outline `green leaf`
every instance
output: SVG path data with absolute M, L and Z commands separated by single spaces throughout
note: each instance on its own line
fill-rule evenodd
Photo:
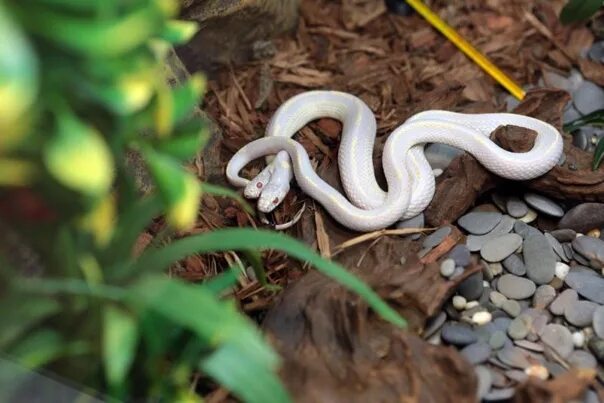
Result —
M 564 125 L 564 130 L 570 133 L 584 126 L 589 125 L 604 125 L 604 109 L 600 109 L 578 118 Z
M 12 286 L 18 291 L 27 292 L 42 295 L 58 295 L 67 294 L 107 299 L 111 301 L 121 301 L 125 299 L 127 295 L 126 291 L 121 288 L 102 284 L 90 284 L 83 280 L 71 278 L 57 279 L 30 279 L 21 279 Z
M 57 131 L 47 145 L 44 151 L 44 161 L 49 172 L 61 183 L 67 187 L 87 195 L 96 196 L 103 194 L 109 190 L 114 178 L 114 170 L 113 157 L 109 148 L 102 136 L 96 129 L 80 121 L 74 116 L 68 112 L 57 115 Z
M 66 346 L 61 336 L 58 332 L 48 329 L 43 329 L 29 335 L 13 348 L 9 350 L 8 354 L 21 364 L 29 368 L 37 368 L 46 364 L 60 357 L 64 351 Z
M 228 270 L 216 276 L 212 277 L 200 286 L 212 293 L 215 297 L 219 297 L 222 292 L 236 285 L 238 277 L 238 270 L 234 268 L 229 268 Z
M 594 171 L 598 169 L 604 159 L 604 137 L 603 137 L 599 139 L 598 143 L 594 152 L 594 157 L 593 161 L 592 168 Z
M 122 389 L 135 355 L 138 341 L 138 332 L 137 321 L 130 313 L 126 312 L 121 309 L 109 305 L 104 308 L 103 327 L 103 359 L 105 371 L 105 375 L 109 385 L 114 389 Z
M 2 304 L 7 307 L 11 306 L 11 309 L 5 309 L 0 317 L 0 329 L 3 329 L 0 333 L 0 350 L 4 349 L 8 344 L 13 342 L 19 337 L 40 322 L 45 319 L 60 312 L 61 308 L 60 304 L 52 299 L 30 296 L 25 298 L 20 294 L 2 298 Z
M 181 45 L 187 42 L 195 35 L 199 28 L 198 24 L 194 21 L 190 21 L 170 20 L 166 25 L 163 31 L 160 36 L 165 40 L 170 43 L 174 45 Z
M 560 19 L 563 24 L 568 24 L 573 22 L 586 20 L 593 16 L 603 4 L 603 0 L 569 0 L 568 2 L 562 10 L 560 15 Z
M 268 231 L 242 228 L 238 229 L 224 229 L 180 239 L 161 249 L 146 251 L 129 270 L 129 272 L 139 272 L 143 270 L 150 272 L 160 272 L 166 269 L 174 262 L 196 253 L 204 253 L 233 250 L 266 249 L 275 249 L 283 251 L 296 258 L 309 262 L 325 275 L 335 280 L 359 295 L 384 319 L 400 327 L 406 327 L 406 321 L 377 295 L 369 286 L 342 267 L 330 261 L 323 259 L 298 241 L 280 234 Z
M 266 371 L 247 356 L 247 351 L 239 346 L 231 344 L 227 344 L 222 346 L 209 357 L 203 360 L 200 364 L 201 369 L 207 374 L 224 385 L 243 401 L 251 403 L 274 403 L 289 402 L 290 399 L 286 391 L 276 377 L 271 373 Z
M 186 161 L 195 156 L 198 152 L 202 150 L 209 137 L 209 132 L 204 124 L 198 120 L 193 121 L 185 127 L 181 127 L 178 134 L 163 139 L 157 144 L 156 149 L 162 153 L 173 157 L 181 161 Z

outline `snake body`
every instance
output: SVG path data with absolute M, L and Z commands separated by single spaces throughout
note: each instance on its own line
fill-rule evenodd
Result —
M 289 190 L 290 183 L 294 176 L 302 190 L 322 204 L 331 215 L 344 226 L 357 231 L 370 231 L 387 227 L 399 220 L 414 217 L 427 207 L 434 195 L 435 181 L 431 168 L 423 153 L 424 143 L 443 143 L 467 151 L 489 170 L 502 177 L 514 180 L 529 180 L 543 175 L 556 165 L 562 155 L 563 143 L 560 133 L 552 126 L 538 119 L 509 113 L 467 114 L 438 110 L 421 112 L 411 117 L 390 134 L 383 149 L 382 162 L 388 188 L 387 192 L 381 189 L 375 177 L 372 159 L 372 152 L 376 134 L 376 122 L 373 113 L 363 101 L 351 94 L 333 91 L 309 91 L 293 97 L 279 107 L 268 125 L 265 137 L 251 142 L 240 149 L 228 163 L 226 171 L 228 180 L 235 186 L 244 187 L 244 195 L 249 198 L 258 198 L 259 211 L 270 212 L 281 202 Z M 343 123 L 343 131 L 338 155 L 338 163 L 342 182 L 347 198 L 319 177 L 314 170 L 308 155 L 302 145 L 290 138 L 309 122 L 324 117 L 335 118 Z M 489 139 L 489 134 L 501 125 L 513 125 L 527 128 L 538 132 L 533 148 L 529 152 L 513 153 L 502 149 Z M 274 156 L 263 171 L 250 181 L 239 176 L 240 170 L 255 158 Z

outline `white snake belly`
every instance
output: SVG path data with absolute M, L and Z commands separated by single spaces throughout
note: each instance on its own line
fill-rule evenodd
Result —
M 289 183 L 295 177 L 302 190 L 322 204 L 331 215 L 343 225 L 353 230 L 368 231 L 384 228 L 401 219 L 413 217 L 426 209 L 434 194 L 435 180 L 431 168 L 423 153 L 424 143 L 444 143 L 467 151 L 479 160 L 487 169 L 500 176 L 515 180 L 528 180 L 542 175 L 556 165 L 562 155 L 563 143 L 560 133 L 552 126 L 535 118 L 510 113 L 466 114 L 437 110 L 426 111 L 414 115 L 391 133 L 384 147 L 382 161 L 388 187 L 387 193 L 378 184 L 373 170 L 372 154 L 376 133 L 376 123 L 373 113 L 362 100 L 350 94 L 332 91 L 310 91 L 292 97 L 277 110 L 268 127 L 265 137 L 254 141 L 241 148 L 228 163 L 226 173 L 229 180 L 234 186 L 245 187 L 245 197 L 259 198 L 258 207 L 262 212 L 269 212 L 281 202 L 289 190 Z M 290 138 L 307 123 L 322 117 L 330 117 L 343 122 L 343 131 L 338 156 L 338 161 L 342 184 L 348 199 L 320 178 L 315 172 L 303 147 Z M 526 153 L 512 153 L 502 149 L 489 139 L 490 132 L 503 125 L 514 125 L 534 130 L 538 133 L 533 148 Z M 239 171 L 253 159 L 277 154 L 258 176 L 250 181 L 239 176 Z

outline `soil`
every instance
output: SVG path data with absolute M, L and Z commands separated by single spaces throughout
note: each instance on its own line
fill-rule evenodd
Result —
M 476 381 L 470 365 L 452 348 L 430 345 L 421 338 L 426 323 L 453 292 L 459 281 L 444 281 L 438 273 L 438 260 L 463 239 L 455 227 L 443 247 L 420 260 L 415 257 L 421 243 L 401 236 L 378 232 L 358 240 L 359 235 L 340 226 L 317 204 L 303 194 L 294 184 L 283 205 L 267 217 L 252 216 L 231 200 L 205 196 L 199 223 L 192 232 L 231 226 L 269 227 L 289 222 L 304 208 L 299 220 L 284 232 L 301 240 L 323 256 L 330 257 L 363 278 L 411 323 L 408 331 L 400 331 L 378 319 L 360 299 L 303 264 L 274 251 L 263 255 L 269 281 L 286 289 L 278 294 L 264 290 L 250 273 L 234 293 L 242 308 L 261 324 L 284 359 L 281 375 L 296 401 L 331 402 L 372 401 L 475 402 Z M 508 93 L 417 15 L 397 16 L 389 13 L 381 0 L 304 0 L 301 5 L 301 16 L 296 33 L 275 41 L 276 53 L 271 58 L 236 66 L 227 66 L 211 76 L 203 108 L 221 130 L 222 138 L 207 153 L 223 162 L 208 167 L 201 156 L 192 166 L 201 177 L 225 184 L 223 167 L 234 152 L 253 139 L 261 137 L 272 114 L 288 97 L 314 88 L 347 91 L 362 98 L 374 112 L 379 127 L 375 151 L 376 172 L 380 175 L 380 152 L 388 134 L 410 116 L 425 109 L 444 109 L 463 112 L 505 112 Z M 591 45 L 595 37 L 585 25 L 561 26 L 557 17 L 564 0 L 477 0 L 450 2 L 442 0 L 425 2 L 522 86 L 536 86 L 547 71 L 565 74 L 574 66 L 595 78 L 602 74 L 603 66 L 582 60 L 580 50 Z M 430 226 L 452 222 L 470 208 L 482 193 L 501 183 L 468 155 L 457 158 L 438 180 L 436 197 L 426 213 Z M 588 156 L 567 142 L 565 149 L 568 157 L 578 161 L 579 171 L 557 168 L 542 178 L 521 185 L 549 194 L 562 191 L 569 200 L 604 200 L 603 172 L 588 174 Z M 321 119 L 305 127 L 296 138 L 307 149 L 320 175 L 338 188 L 337 153 L 341 124 L 331 119 Z M 515 111 L 539 117 L 560 126 L 562 109 L 569 95 L 557 90 L 535 90 Z M 177 275 L 196 282 L 208 278 L 239 259 L 236 253 L 190 257 L 173 270 Z M 570 373 L 566 378 L 550 382 L 527 381 L 516 395 L 517 401 L 546 401 L 559 391 L 586 387 L 579 374 Z M 531 133 L 510 128 L 497 131 L 492 137 L 503 146 L 518 152 L 531 144 Z M 232 399 L 220 388 L 206 397 L 212 403 Z M 263 165 L 260 161 L 244 172 L 249 178 L 256 174 Z

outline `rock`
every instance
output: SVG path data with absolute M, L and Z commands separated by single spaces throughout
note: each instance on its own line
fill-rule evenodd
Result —
M 515 392 L 515 387 L 508 387 L 510 388 L 498 389 L 492 389 L 488 394 L 483 397 L 483 401 L 490 402 L 508 401 L 514 396 Z
M 473 365 L 481 364 L 487 361 L 491 354 L 492 350 L 489 344 L 481 341 L 471 344 L 463 348 L 460 352 L 463 357 L 469 362 Z
M 483 292 L 483 274 L 481 270 L 465 279 L 458 287 L 457 292 L 461 295 L 468 300 L 476 300 L 480 298 Z
M 596 335 L 601 338 L 604 337 L 604 306 L 598 306 L 594 311 L 592 321 L 593 329 Z
M 475 235 L 483 235 L 488 233 L 494 229 L 500 222 L 503 216 L 501 213 L 495 212 L 477 212 L 473 211 L 459 218 L 457 222 L 464 229 L 468 232 Z
M 540 344 L 532 342 L 525 340 L 515 340 L 514 343 L 515 344 L 520 347 L 531 351 L 538 352 L 543 352 L 544 350 L 543 346 Z
M 466 299 L 462 296 L 457 295 L 453 297 L 452 302 L 453 306 L 458 310 L 462 310 L 466 308 L 467 303 Z
M 440 266 L 440 274 L 444 277 L 448 278 L 452 276 L 455 270 L 456 266 L 455 261 L 452 259 L 448 258 L 443 261 Z
M 463 346 L 474 343 L 478 340 L 477 336 L 470 326 L 460 323 L 452 322 L 448 322 L 444 324 L 441 330 L 441 337 L 446 343 L 458 346 Z
M 477 312 L 472 315 L 472 322 L 476 324 L 477 325 L 483 325 L 490 322 L 492 320 L 492 316 L 489 312 L 485 311 L 479 311 L 481 312 Z
M 532 193 L 526 193 L 524 196 L 524 200 L 532 207 L 537 210 L 548 215 L 556 217 L 561 217 L 564 215 L 564 211 L 557 203 L 546 197 L 538 194 Z
M 188 2 L 182 12 L 183 19 L 193 20 L 199 23 L 200 28 L 192 40 L 179 49 L 179 54 L 190 71 L 202 70 L 207 71 L 215 71 L 219 67 L 230 63 L 239 64 L 247 62 L 261 56 L 258 45 L 296 28 L 298 20 L 299 0 L 233 0 L 225 2 L 224 0 L 194 0 Z
M 497 318 L 493 321 L 493 325 L 494 325 L 496 330 L 501 330 L 499 331 L 507 332 L 507 330 L 511 322 L 511 319 L 507 317 L 499 317 L 501 318 Z
M 468 235 L 466 242 L 466 245 L 471 252 L 475 252 L 480 250 L 484 245 L 487 242 L 504 234 L 509 233 L 512 229 L 514 225 L 515 220 L 511 217 L 507 215 L 504 215 L 499 223 L 492 231 L 487 234 L 483 235 Z
M 537 309 L 543 309 L 547 307 L 556 297 L 556 290 L 550 285 L 540 285 L 542 286 L 537 287 L 536 291 L 533 297 L 533 306 Z
M 555 268 L 555 276 L 562 280 L 564 280 L 570 270 L 570 266 L 562 262 L 557 262 Z
M 516 299 L 523 299 L 531 297 L 534 293 L 536 289 L 536 284 L 527 279 L 509 274 L 505 274 L 499 278 L 497 285 L 498 291 L 509 298 Z
M 571 353 L 567 359 L 567 361 L 571 367 L 578 368 L 588 368 L 595 369 L 597 366 L 597 361 L 595 357 L 587 351 L 581 350 L 576 350 Z
M 581 348 L 584 346 L 585 338 L 584 334 L 582 332 L 578 331 L 573 333 L 572 332 L 573 343 L 576 348 Z
M 525 382 L 528 377 L 528 376 L 524 371 L 516 370 L 509 370 L 505 371 L 505 376 L 511 380 L 520 383 Z
M 552 302 L 549 306 L 549 310 L 555 315 L 563 315 L 567 307 L 572 304 L 578 300 L 578 295 L 576 291 L 572 289 L 567 289 L 558 295 Z
M 515 218 L 520 218 L 524 216 L 528 213 L 528 207 L 523 201 L 516 197 L 512 197 L 507 200 L 506 209 L 509 215 Z
M 458 266 L 464 267 L 469 265 L 471 261 L 471 254 L 468 248 L 464 245 L 458 244 L 449 252 L 448 257 L 449 259 L 453 259 L 457 267 Z
M 594 264 L 597 268 L 604 268 L 604 241 L 599 239 L 588 236 L 580 236 L 573 241 L 572 244 L 573 249 L 584 257 L 590 260 L 590 263 Z
M 489 298 L 495 307 L 500 308 L 501 308 L 504 302 L 508 299 L 502 294 L 497 291 L 491 291 Z
M 511 346 L 513 347 L 506 347 L 502 349 L 497 352 L 497 358 L 503 363 L 512 367 L 522 369 L 527 368 L 530 364 L 525 353 L 521 349 Z
M 578 89 L 574 92 L 573 97 L 574 105 L 582 115 L 588 114 L 600 108 L 600 105 L 604 105 L 604 90 L 600 87 L 592 82 L 588 81 L 583 81 Z
M 414 217 L 404 220 L 399 221 L 396 225 L 396 229 L 415 228 L 423 228 L 425 225 L 424 213 L 420 213 Z M 415 240 L 419 239 L 422 235 L 418 233 L 419 234 L 414 234 L 408 235 L 409 239 Z
M 530 328 L 532 324 L 532 318 L 525 315 L 521 315 L 512 320 L 508 328 L 507 333 L 510 338 L 514 340 L 524 339 L 528 334 Z
M 503 311 L 507 313 L 510 317 L 515 318 L 520 314 L 521 310 L 522 309 L 520 305 L 516 300 L 510 299 L 511 300 L 506 300 L 502 305 L 501 307 Z
M 600 228 L 604 227 L 604 203 L 584 203 L 576 206 L 567 212 L 558 223 L 558 227 L 562 229 L 570 229 L 581 233 L 585 233 L 595 228 Z M 568 239 L 567 241 L 572 241 L 572 239 Z
M 598 305 L 594 303 L 589 301 L 578 300 L 572 302 L 565 308 L 564 315 L 567 321 L 572 324 L 578 327 L 585 327 L 590 325 L 592 321 L 594 313 Z
M 576 233 L 574 230 L 570 229 L 560 229 L 549 232 L 551 235 L 560 242 L 572 242 L 576 237 Z M 569 215 L 570 211 L 566 213 Z M 563 218 L 560 222 L 562 222 Z
M 567 262 L 569 260 L 566 255 L 562 246 L 558 240 L 553 237 L 550 233 L 545 233 L 544 235 L 545 237 L 556 254 L 560 259 L 556 259 L 561 260 Z
M 591 337 L 588 342 L 588 346 L 589 350 L 593 353 L 596 358 L 600 363 L 604 363 L 604 339 L 597 337 Z
M 437 143 L 433 143 L 426 146 L 424 152 L 426 158 L 433 169 L 446 169 L 449 165 L 452 160 L 463 153 L 463 151 L 459 149 L 445 144 Z
M 492 378 L 491 371 L 487 367 L 483 366 L 476 366 L 474 369 L 477 380 L 477 397 L 479 401 L 485 396 L 486 396 L 491 388 L 492 382 Z
M 510 273 L 519 276 L 524 276 L 526 273 L 526 268 L 522 259 L 519 255 L 515 254 L 511 254 L 511 255 L 504 259 L 502 263 L 506 270 Z
M 517 234 L 506 234 L 488 241 L 480 250 L 480 253 L 483 259 L 488 262 L 500 262 L 515 252 L 522 243 L 522 237 Z
M 600 304 L 604 304 L 604 279 L 591 270 L 587 269 L 579 270 L 581 269 L 574 269 L 568 273 L 565 279 L 565 283 L 571 288 L 575 290 L 578 294 L 591 301 Z
M 447 318 L 446 312 L 441 311 L 437 316 L 431 319 L 427 325 L 423 335 L 424 339 L 427 339 L 434 335 L 437 331 L 441 329 Z
M 526 236 L 523 247 L 523 255 L 527 273 L 527 277 L 538 284 L 546 284 L 550 282 L 554 276 L 556 261 L 556 257 L 550 245 L 545 236 L 541 234 L 534 233 Z
M 530 208 L 529 207 L 528 213 L 524 216 L 518 219 L 521 221 L 528 224 L 529 223 L 533 222 L 537 217 L 538 216 L 536 211 Z
M 422 245 L 423 248 L 432 248 L 438 245 L 450 234 L 452 230 L 450 226 L 445 226 L 440 228 L 426 237 L 423 242 Z
M 567 358 L 573 350 L 573 344 L 572 335 L 566 327 L 558 324 L 549 324 L 544 329 L 541 335 L 542 342 L 551 348 L 563 358 Z
M 545 366 L 539 365 L 531 365 L 531 366 L 525 369 L 525 373 L 529 376 L 536 377 L 542 380 L 546 380 L 549 376 L 549 372 Z
M 506 333 L 500 330 L 496 330 L 496 331 L 492 333 L 489 339 L 489 344 L 493 350 L 497 350 L 503 347 L 507 339 Z

